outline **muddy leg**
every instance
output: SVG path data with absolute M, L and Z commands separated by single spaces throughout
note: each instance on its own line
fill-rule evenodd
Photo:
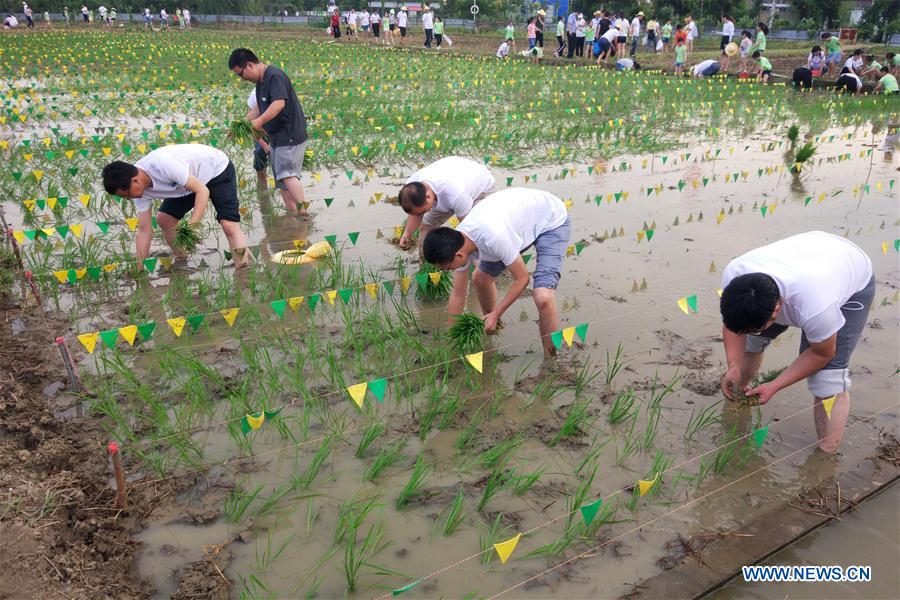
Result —
M 541 341 L 545 356 L 552 356 L 556 351 L 551 339 L 551 333 L 559 329 L 560 323 L 559 316 L 555 300 L 555 290 L 546 288 L 535 288 L 533 291 L 533 298 L 539 313 L 539 329 L 541 337 Z
M 849 416 L 850 395 L 848 391 L 836 395 L 831 414 L 831 418 L 829 419 L 822 404 L 822 398 L 815 397 L 814 402 L 814 415 L 815 425 L 819 441 L 819 447 L 822 451 L 832 454 L 836 453 L 840 446 L 845 426 Z
M 755 353 L 745 351 L 741 367 L 741 382 L 740 380 L 741 392 L 757 375 L 763 360 L 763 352 Z
M 496 305 L 496 300 L 497 292 L 495 282 L 495 278 L 476 268 L 471 279 L 484 315 L 485 314 L 492 312 Z

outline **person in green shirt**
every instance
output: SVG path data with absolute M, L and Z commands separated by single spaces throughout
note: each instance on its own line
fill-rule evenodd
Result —
M 444 29 L 444 25 L 441 18 L 436 16 L 434 26 L 434 33 L 436 44 L 436 48 L 440 49 L 442 44 Z
M 772 70 L 772 66 L 769 60 L 765 57 L 761 55 L 760 51 L 756 50 L 752 56 L 758 68 L 757 81 L 760 81 L 767 84 Z
M 824 32 L 821 36 L 825 49 L 825 63 L 828 70 L 832 70 L 839 71 L 842 64 L 842 47 L 840 41 L 828 32 Z
M 763 54 L 766 50 L 767 41 L 766 36 L 769 31 L 768 27 L 762 22 L 757 23 L 757 32 L 756 41 L 750 49 L 751 54 L 758 52 Z
M 556 27 L 556 36 L 558 43 L 558 48 L 555 52 L 556 56 L 561 56 L 561 54 L 566 47 L 565 37 L 565 17 L 559 15 Z
M 585 56 L 588 62 L 593 61 L 594 43 L 596 32 L 595 28 L 596 24 L 595 20 L 590 21 L 585 29 Z
M 509 21 L 508 24 L 505 29 L 505 39 L 514 39 L 514 26 L 512 21 Z
M 893 52 L 888 52 L 886 55 L 886 62 L 892 74 L 896 76 L 900 75 L 900 55 L 898 55 Z
M 876 60 L 874 55 L 867 55 L 864 60 L 864 65 L 861 77 L 873 80 L 879 80 L 882 75 L 881 73 L 882 65 Z
M 897 95 L 900 91 L 896 77 L 890 73 L 888 67 L 883 66 L 881 70 L 882 76 L 875 88 L 874 93 L 882 92 L 886 95 Z
M 686 60 L 687 49 L 682 39 L 676 40 L 675 53 L 675 61 L 674 66 L 676 75 L 680 75 L 683 71 Z
M 663 44 L 663 53 L 667 52 L 672 33 L 673 28 L 671 20 L 667 20 L 667 22 L 662 26 L 661 31 L 661 40 Z

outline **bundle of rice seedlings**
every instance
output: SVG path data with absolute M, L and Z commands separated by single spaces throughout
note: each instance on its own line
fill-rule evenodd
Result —
M 418 300 L 429 302 L 441 302 L 449 299 L 453 286 L 453 281 L 450 273 L 443 272 L 432 264 L 425 262 L 420 268 L 416 275 L 417 278 L 428 274 L 437 272 L 442 274 L 437 284 L 433 283 L 429 276 L 424 287 L 416 285 L 416 296 Z
M 790 141 L 791 145 L 793 145 L 797 142 L 799 135 L 800 130 L 798 125 L 795 124 L 790 126 L 787 135 L 788 140 Z
M 180 221 L 176 228 L 176 234 L 174 244 L 175 249 L 183 250 L 188 253 L 193 252 L 199 244 L 202 238 L 198 225 L 191 224 L 186 221 Z
M 230 126 L 228 135 L 238 146 L 251 146 L 259 134 L 254 128 L 250 121 L 246 119 L 233 120 Z
M 794 163 L 791 168 L 791 172 L 799 172 L 803 164 L 814 156 L 817 147 L 811 142 L 807 142 L 796 151 L 794 158 Z
M 454 323 L 448 331 L 447 336 L 455 351 L 460 354 L 469 354 L 482 349 L 485 334 L 484 329 L 484 320 L 480 317 L 471 313 L 466 312 L 458 315 L 454 318 Z

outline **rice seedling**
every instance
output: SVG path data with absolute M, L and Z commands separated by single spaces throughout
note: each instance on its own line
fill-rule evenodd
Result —
M 494 559 L 495 553 L 493 550 L 494 544 L 504 538 L 508 532 L 508 528 L 502 524 L 503 512 L 498 512 L 496 516 L 490 524 L 488 528 L 479 537 L 480 546 L 482 551 L 481 558 L 481 563 L 487 565 Z
M 611 425 L 615 425 L 635 416 L 637 411 L 633 409 L 636 399 L 633 389 L 629 388 L 619 392 L 615 398 L 606 419 Z
M 591 402 L 590 398 L 580 401 L 576 401 L 571 404 L 566 418 L 558 431 L 557 431 L 547 444 L 551 447 L 556 446 L 562 439 L 572 437 L 583 434 L 590 426 L 593 419 L 588 413 Z
M 333 540 L 334 544 L 339 544 L 345 540 L 351 533 L 358 529 L 372 511 L 376 508 L 380 508 L 382 505 L 378 503 L 379 495 L 365 495 L 359 498 L 355 496 L 351 499 L 345 502 L 341 503 L 338 509 L 338 516 Z
M 355 452 L 355 456 L 362 459 L 369 447 L 385 430 L 385 424 L 380 421 L 376 421 L 369 424 L 369 425 L 364 431 Z
M 620 466 L 623 465 L 625 460 L 640 448 L 640 439 L 635 434 L 636 420 L 636 413 L 634 418 L 631 419 L 631 424 L 621 449 L 617 445 L 616 452 L 616 464 Z
M 373 570 L 378 575 L 396 575 L 402 577 L 406 575 L 372 562 L 391 542 L 386 536 L 385 526 L 383 521 L 379 519 L 371 525 L 363 538 L 358 540 L 357 527 L 351 528 L 344 542 L 344 551 L 343 570 L 348 592 L 355 592 L 362 568 L 366 567 Z
M 447 332 L 447 336 L 453 349 L 459 354 L 468 354 L 476 352 L 483 348 L 484 336 L 484 320 L 476 315 L 466 312 L 454 317 L 454 323 Z
M 334 434 L 328 437 L 320 444 L 307 467 L 302 473 L 296 474 L 292 477 L 292 488 L 295 490 L 309 490 L 320 474 L 331 453 Z
M 789 127 L 787 134 L 787 137 L 792 146 L 796 143 L 799 137 L 800 129 L 797 124 L 794 124 Z
M 240 485 L 236 486 L 226 494 L 224 502 L 224 515 L 226 523 L 237 523 L 241 521 L 252 503 L 258 497 L 264 486 L 262 482 L 249 493 Z
M 738 433 L 737 428 L 733 425 L 719 441 L 719 448 L 713 455 L 711 466 L 712 471 L 716 474 L 722 474 L 727 470 L 731 461 L 735 454 L 736 446 L 735 441 L 740 437 Z
M 464 517 L 462 510 L 464 502 L 464 489 L 461 484 L 452 502 L 447 508 L 447 515 L 442 528 L 442 532 L 443 536 L 448 537 L 454 533 L 461 523 Z
M 289 544 L 295 539 L 296 535 L 291 535 L 286 538 L 283 543 L 277 547 L 273 547 L 275 531 L 271 529 L 267 531 L 266 540 L 266 545 L 261 554 L 259 540 L 258 538 L 255 551 L 256 565 L 256 570 L 261 573 L 265 573 L 271 564 L 277 561 Z
M 489 448 L 481 453 L 477 459 L 477 462 L 486 469 L 492 470 L 503 462 L 525 441 L 525 436 L 521 432 L 512 437 Z
M 591 384 L 591 383 L 601 375 L 601 370 L 592 365 L 589 354 L 582 365 L 575 371 L 575 383 L 574 388 L 576 397 L 580 396 Z
M 791 173 L 799 173 L 803 165 L 815 155 L 817 148 L 812 142 L 807 142 L 799 148 L 798 148 L 794 155 L 793 162 L 791 169 Z
M 177 249 L 190 253 L 194 252 L 202 240 L 202 236 L 199 226 L 191 224 L 183 220 L 177 224 L 173 246 Z
M 366 471 L 364 475 L 364 481 L 374 481 L 381 473 L 385 469 L 403 459 L 402 451 L 405 446 L 405 440 L 401 439 L 390 446 L 386 448 L 381 449 L 372 464 Z
M 452 272 L 443 272 L 435 266 L 426 262 L 421 265 L 414 278 L 417 282 L 423 279 L 425 284 L 416 285 L 416 298 L 422 301 L 435 303 L 439 302 L 443 302 L 449 299 L 453 286 L 453 281 Z M 437 283 L 433 283 L 430 277 L 430 273 L 440 273 L 441 275 Z
M 426 464 L 424 450 L 418 457 L 415 463 L 408 482 L 400 492 L 396 500 L 395 506 L 399 510 L 406 506 L 412 498 L 419 494 L 429 474 L 433 469 L 433 465 Z
M 611 438 L 607 438 L 599 444 L 598 441 L 599 433 L 592 441 L 590 448 L 582 460 L 576 468 L 574 472 L 576 476 L 580 476 L 584 470 L 589 465 L 594 465 L 599 458 L 605 446 L 610 442 Z
M 698 411 L 693 408 L 683 436 L 685 440 L 691 440 L 699 433 L 708 427 L 722 422 L 718 414 L 721 405 L 723 401 L 721 399 L 704 407 Z
M 622 358 L 624 350 L 623 344 L 619 343 L 616 350 L 615 354 L 611 356 L 609 350 L 606 351 L 605 360 L 605 366 L 603 370 L 604 382 L 607 387 L 611 386 L 613 381 L 624 365 Z
M 239 146 L 252 146 L 256 139 L 260 134 L 247 119 L 239 119 L 231 121 L 228 132 L 228 137 L 232 140 Z
M 273 593 L 256 575 L 252 574 L 245 578 L 240 574 L 237 575 L 242 588 L 239 594 L 239 600 L 254 600 L 258 598 L 275 598 Z
M 516 496 L 520 496 L 524 494 L 535 485 L 546 470 L 546 466 L 543 465 L 536 470 L 529 473 L 527 472 L 520 475 L 513 475 L 510 482 L 512 485 L 513 492 Z
M 567 530 L 571 526 L 574 520 L 580 517 L 578 508 L 585 504 L 587 499 L 593 497 L 591 490 L 594 480 L 599 469 L 599 465 L 595 465 L 586 476 L 580 480 L 574 494 L 567 499 L 566 510 L 567 510 L 566 525 Z
M 547 544 L 541 546 L 523 555 L 523 559 L 532 558 L 553 558 L 562 555 L 576 540 L 579 534 L 579 527 L 577 524 L 573 525 L 568 523 L 562 534 L 553 541 Z
M 459 433 L 454 443 L 455 448 L 459 450 L 463 450 L 471 446 L 474 438 L 477 433 L 480 422 L 477 413 L 470 419 L 468 424 Z
M 486 480 L 482 495 L 477 508 L 478 512 L 482 512 L 487 503 L 506 485 L 509 479 L 509 473 L 500 469 L 494 469 L 490 474 Z

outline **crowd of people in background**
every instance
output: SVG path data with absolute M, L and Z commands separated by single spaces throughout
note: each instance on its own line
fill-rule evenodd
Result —
M 98 6 L 96 12 L 86 4 L 82 4 L 79 13 L 81 18 L 74 16 L 67 5 L 62 8 L 62 21 L 67 26 L 79 22 L 85 26 L 93 26 L 98 24 L 102 27 L 110 29 L 124 25 L 119 23 L 118 14 L 116 7 L 108 8 L 104 5 Z M 144 8 L 142 12 L 145 29 L 153 29 L 168 30 L 169 26 L 170 15 L 165 8 L 161 8 L 158 14 L 152 13 L 150 8 Z M 191 12 L 186 8 L 176 8 L 171 18 L 173 25 L 184 31 L 192 30 Z M 33 9 L 24 1 L 22 10 L 27 29 L 35 29 Z M 21 24 L 14 14 L 8 12 L 3 19 L 3 29 L 16 29 Z M 44 27 L 53 28 L 49 11 L 44 11 L 43 15 Z
M 363 38 L 370 38 L 378 44 L 387 45 L 404 45 L 408 36 L 412 37 L 409 27 L 409 9 L 405 6 L 387 9 L 373 8 L 371 12 L 366 8 L 358 10 L 354 8 L 342 11 L 337 4 L 329 4 L 326 14 L 327 27 L 325 32 L 335 40 L 345 36 L 353 41 Z M 426 5 L 422 8 L 419 20 L 423 36 L 423 47 L 439 49 L 451 46 L 453 42 L 445 33 L 443 19 Z

